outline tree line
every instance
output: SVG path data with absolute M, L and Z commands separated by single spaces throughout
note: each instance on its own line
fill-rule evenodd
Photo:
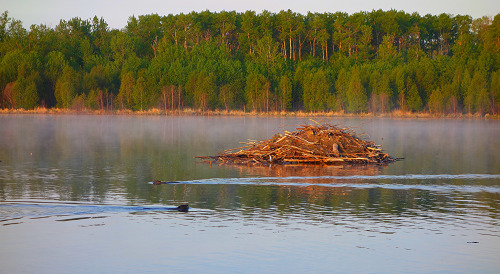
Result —
M 208 11 L 162 16 L 156 14 L 132 16 L 122 30 L 110 29 L 103 18 L 61 20 L 54 29 L 42 24 L 25 29 L 20 21 L 9 17 L 7 10 L 0 15 L 0 107 L 31 109 L 42 106 L 74 109 L 143 110 L 154 108 L 173 110 L 188 108 L 203 110 L 220 109 L 264 112 L 271 111 L 342 111 L 352 113 L 368 112 L 381 113 L 397 110 L 436 113 L 484 113 L 498 114 L 500 107 L 500 15 L 474 19 L 467 15 L 422 15 L 395 10 L 348 13 L 309 13 L 304 15 L 288 10 L 277 13 L 248 11 L 241 13 L 232 11 L 212 12 Z

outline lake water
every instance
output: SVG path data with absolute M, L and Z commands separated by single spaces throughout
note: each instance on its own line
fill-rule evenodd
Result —
M 266 139 L 283 130 L 293 131 L 297 125 L 314 123 L 304 118 L 118 116 L 26 115 L 1 115 L 0 123 L 0 273 L 34 272 L 39 273 L 151 272 L 174 273 L 322 273 L 402 273 L 428 272 L 499 273 L 500 263 L 500 121 L 314 118 L 318 121 L 352 127 L 360 135 L 381 145 L 389 155 L 405 159 L 386 166 L 326 167 L 308 167 L 280 166 L 253 168 L 203 164 L 193 157 L 209 155 L 239 146 L 241 141 Z M 189 204 L 191 210 L 187 213 L 169 210 L 181 204 Z M 156 179 L 181 183 L 156 186 L 148 183 Z

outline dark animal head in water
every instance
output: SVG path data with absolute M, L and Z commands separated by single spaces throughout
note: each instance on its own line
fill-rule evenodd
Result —
M 179 205 L 177 208 L 178 211 L 183 212 L 188 212 L 189 210 L 189 205 L 185 204 L 183 205 Z
M 153 183 L 155 185 L 161 185 L 162 183 L 162 182 L 158 180 L 154 180 Z

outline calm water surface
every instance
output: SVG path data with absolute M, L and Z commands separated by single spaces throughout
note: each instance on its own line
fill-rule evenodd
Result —
M 447 273 L 498 273 L 500 262 L 500 127 L 499 121 L 442 120 L 349 119 L 329 118 L 315 120 L 352 127 L 360 135 L 381 145 L 391 156 L 406 158 L 388 166 L 328 167 L 307 167 L 279 166 L 254 168 L 208 165 L 193 158 L 240 146 L 242 141 L 266 139 L 279 132 L 294 130 L 297 125 L 313 123 L 306 118 L 204 117 L 159 117 L 40 115 L 1 115 L 0 123 L 0 273 L 135 272 L 300 273 L 310 272 Z M 180 184 L 155 186 L 148 183 L 155 179 L 181 182 Z M 186 213 L 170 210 L 178 205 L 188 203 L 192 209 Z

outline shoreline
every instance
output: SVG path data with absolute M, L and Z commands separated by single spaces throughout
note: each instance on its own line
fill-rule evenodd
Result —
M 80 110 L 53 108 L 37 108 L 32 110 L 16 109 L 0 109 L 0 115 L 17 114 L 37 114 L 60 115 L 119 115 L 142 116 L 229 116 L 244 116 L 267 117 L 336 117 L 359 118 L 397 118 L 420 119 L 467 119 L 490 120 L 500 120 L 500 115 L 495 115 L 487 114 L 483 115 L 479 114 L 434 114 L 423 112 L 418 113 L 406 111 L 396 110 L 386 113 L 356 113 L 334 112 L 315 112 L 293 111 L 279 112 L 281 111 L 259 112 L 248 112 L 237 110 L 225 111 L 227 110 L 211 110 L 205 111 L 189 109 L 177 110 L 168 110 L 166 111 L 155 108 L 141 111 L 125 110 L 90 110 L 86 109 Z

